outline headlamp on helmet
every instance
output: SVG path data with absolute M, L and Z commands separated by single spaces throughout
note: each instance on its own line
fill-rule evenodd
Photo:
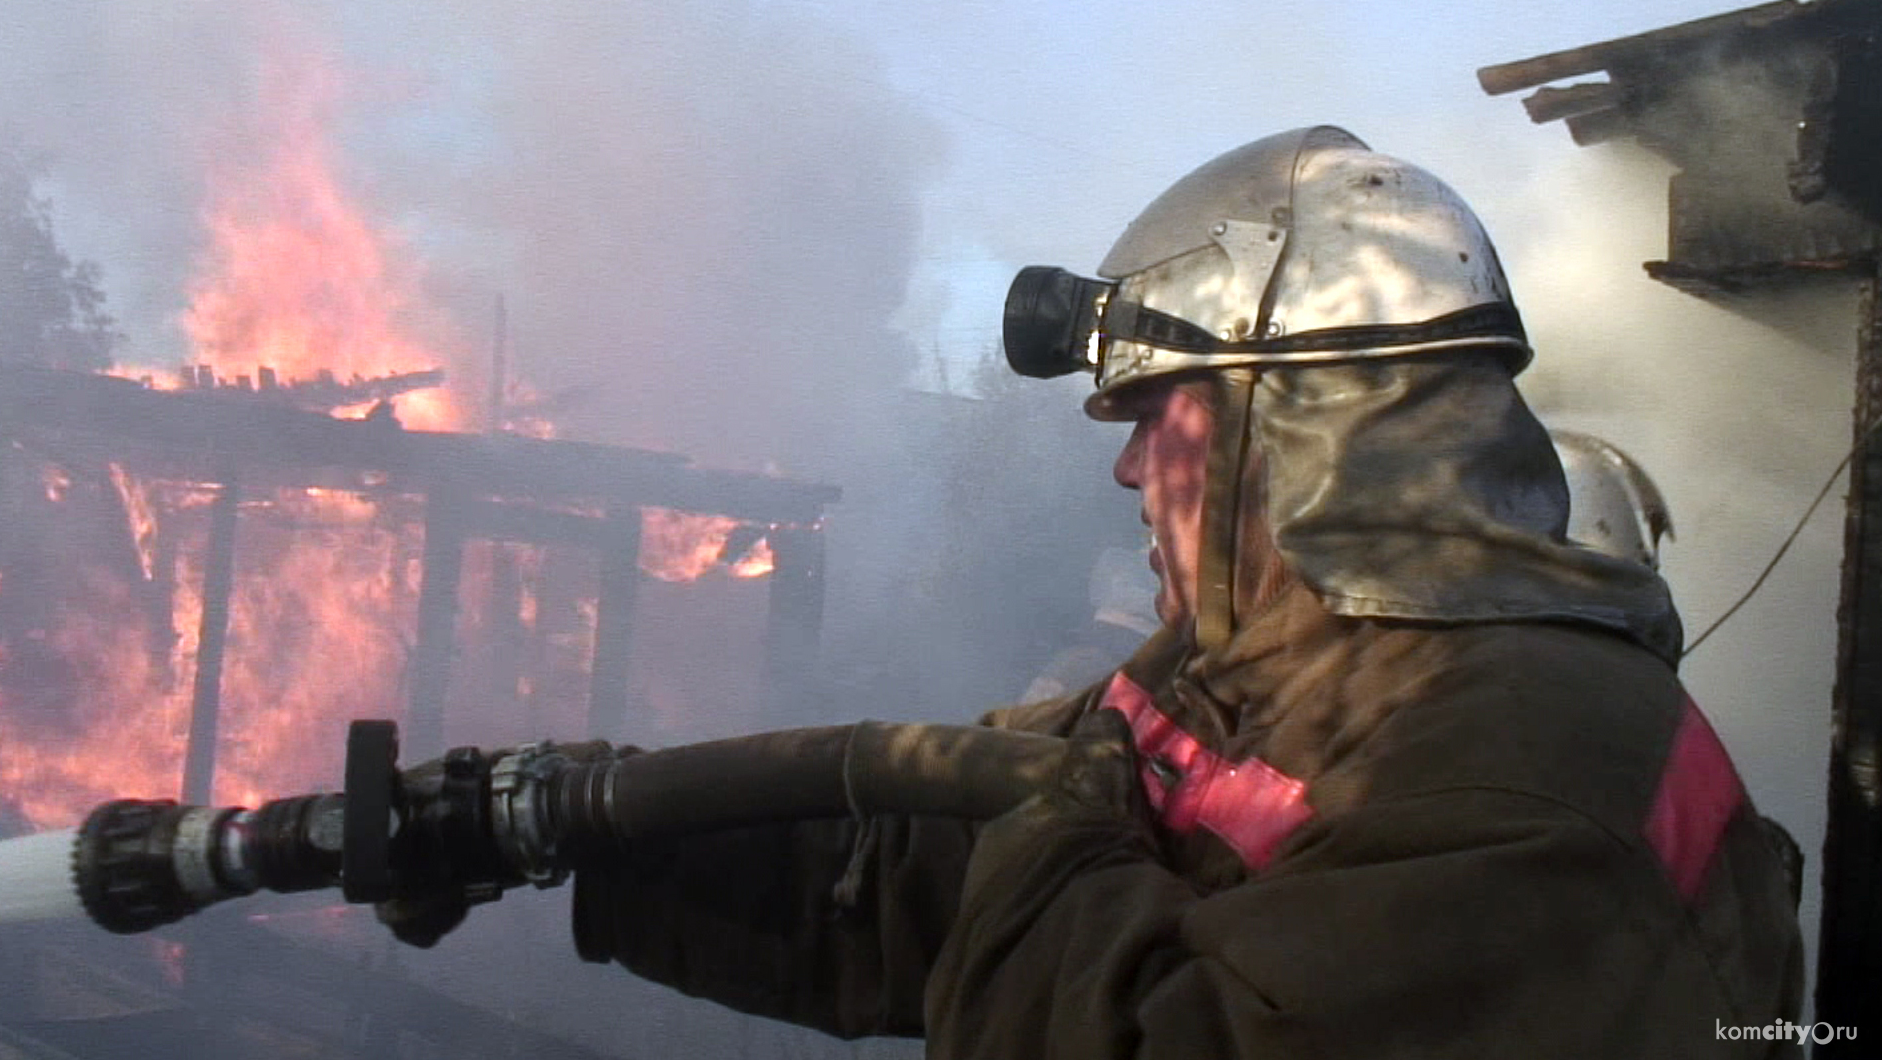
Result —
M 1190 322 L 1119 296 L 1120 284 L 1081 277 L 1058 267 L 1030 266 L 1022 269 L 1011 285 L 1006 303 L 1003 338 L 1009 364 L 1018 375 L 1050 379 L 1077 371 L 1102 371 L 1110 343 L 1126 342 L 1155 347 L 1167 352 L 1206 358 L 1253 353 L 1277 348 L 1283 344 L 1241 341 L 1216 336 Z M 1206 359 L 1198 368 L 1216 363 Z
M 1096 336 L 1104 305 L 1116 286 L 1106 281 L 1082 278 L 1062 268 L 1030 265 L 1019 272 L 1009 289 L 1004 312 L 1003 341 L 1009 365 L 1019 375 L 1035 378 L 1052 378 L 1097 366 Z

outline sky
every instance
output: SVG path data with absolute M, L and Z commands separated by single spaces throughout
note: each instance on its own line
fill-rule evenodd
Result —
M 1498 246 L 1539 352 L 1523 387 L 1547 423 L 1603 434 L 1644 463 L 1669 498 L 1678 535 L 1665 570 L 1692 632 L 1728 607 L 1777 546 L 1848 445 L 1855 306 L 1847 297 L 1785 307 L 1786 325 L 1713 307 L 1649 281 L 1639 263 L 1664 256 L 1666 166 L 1625 147 L 1576 148 L 1560 125 L 1532 126 L 1515 97 L 1488 98 L 1475 82 L 1476 69 L 1731 10 L 1714 0 L 1453 0 L 1419 4 L 1220 0 L 958 3 L 706 0 L 616 3 L 601 0 L 235 3 L 230 0 L 74 0 L 0 9 L 0 124 L 45 152 L 58 232 L 73 255 L 98 261 L 131 358 L 161 364 L 187 356 L 179 320 L 204 243 L 202 215 L 226 166 L 264 153 L 276 120 L 254 102 L 280 56 L 333 78 L 332 130 L 342 182 L 399 238 L 440 341 L 474 367 L 496 295 L 507 298 L 517 361 L 542 387 L 580 392 L 565 421 L 575 436 L 676 448 L 714 464 L 782 470 L 856 485 L 858 504 L 889 474 L 859 452 L 919 453 L 878 400 L 894 388 L 954 389 L 995 345 L 1004 287 L 1019 266 L 1051 263 L 1089 274 L 1132 216 L 1172 181 L 1221 152 L 1285 128 L 1331 122 L 1441 175 L 1476 206 Z M 1841 518 L 1837 492 L 1757 599 L 1685 664 L 1683 677 L 1716 722 L 1757 800 L 1800 838 L 1812 866 L 1804 914 L 1814 935 Z

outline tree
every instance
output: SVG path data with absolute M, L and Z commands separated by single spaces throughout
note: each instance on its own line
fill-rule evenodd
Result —
M 105 308 L 98 267 L 90 262 L 72 262 L 59 246 L 53 232 L 50 202 L 34 191 L 41 167 L 15 147 L 0 147 L 0 363 L 38 365 L 80 371 L 94 371 L 111 366 L 113 349 L 122 338 Z

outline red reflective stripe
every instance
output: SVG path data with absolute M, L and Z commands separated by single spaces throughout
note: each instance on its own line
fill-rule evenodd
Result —
M 1200 826 L 1224 840 L 1252 871 L 1265 867 L 1283 840 L 1314 813 L 1305 800 L 1305 783 L 1285 775 L 1254 756 L 1234 764 L 1210 750 L 1157 709 L 1148 693 L 1120 672 L 1113 676 L 1102 706 L 1119 710 L 1130 721 L 1136 746 L 1144 762 L 1142 777 L 1149 801 L 1172 830 L 1184 834 Z M 1172 785 L 1166 785 L 1151 760 L 1161 764 L 1180 778 Z
M 1655 800 L 1642 829 L 1681 897 L 1689 901 L 1696 896 L 1721 839 L 1725 827 L 1744 799 L 1744 791 L 1726 750 L 1689 695 L 1683 700 L 1681 717 L 1670 748 Z

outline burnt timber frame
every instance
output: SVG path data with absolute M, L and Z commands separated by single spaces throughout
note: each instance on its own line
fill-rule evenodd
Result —
M 385 420 L 344 420 L 226 393 L 154 390 L 130 380 L 29 367 L 0 366 L 0 433 L 57 438 L 60 450 L 120 464 L 135 474 L 174 481 L 221 483 L 228 499 L 238 478 L 245 496 L 263 496 L 278 488 L 317 488 L 386 497 L 425 497 L 426 538 L 418 640 L 412 661 L 406 758 L 428 757 L 443 751 L 443 709 L 454 649 L 454 625 L 464 543 L 475 538 L 599 549 L 604 572 L 591 685 L 591 735 L 616 739 L 626 711 L 627 649 L 638 568 L 639 509 L 650 506 L 764 524 L 777 538 L 800 534 L 816 544 L 774 548 L 770 644 L 789 643 L 792 651 L 768 653 L 773 687 L 800 688 L 812 668 L 822 607 L 823 557 L 820 528 L 825 507 L 841 498 L 840 488 L 753 474 L 697 468 L 678 455 L 579 442 L 542 440 L 512 435 L 407 431 Z M 200 662 L 192 734 L 213 748 L 217 676 Z M 214 599 L 224 615 L 233 579 L 205 585 L 205 635 Z M 233 563 L 235 500 L 226 506 L 229 529 L 210 558 Z M 209 786 L 214 752 L 190 773 L 192 790 Z
M 1631 137 L 1681 167 L 1670 188 L 1668 260 L 1644 265 L 1650 276 L 1699 297 L 1731 299 L 1739 310 L 1751 309 L 1740 297 L 1833 275 L 1857 280 L 1860 294 L 1850 470 L 1834 684 L 1815 1016 L 1824 1023 L 1862 1028 L 1882 992 L 1882 431 L 1875 430 L 1882 407 L 1882 0 L 1778 1 L 1668 28 L 1479 70 L 1480 85 L 1493 96 L 1603 71 L 1609 80 L 1559 88 L 1541 87 L 1523 103 L 1535 123 L 1563 119 L 1578 145 Z M 1703 79 L 1722 69 L 1753 76 L 1778 104 L 1776 113 L 1753 118 L 1719 113 Z M 1818 1060 L 1882 1056 L 1871 1034 L 1814 1046 Z

